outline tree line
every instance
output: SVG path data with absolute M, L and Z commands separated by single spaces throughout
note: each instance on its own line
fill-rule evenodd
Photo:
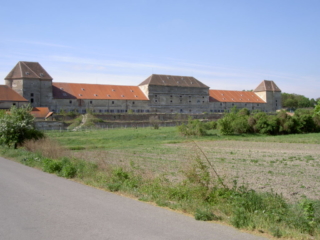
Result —
M 310 99 L 302 95 L 296 94 L 282 93 L 282 106 L 285 108 L 295 108 L 293 109 L 300 108 L 308 108 L 310 107 L 312 108 L 318 103 L 316 102 L 320 100 L 320 97 L 316 99 L 312 98 Z

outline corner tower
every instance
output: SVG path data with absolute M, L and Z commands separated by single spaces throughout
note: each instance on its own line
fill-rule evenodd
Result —
M 266 110 L 269 111 L 274 111 L 278 110 L 282 108 L 281 99 L 281 91 L 279 87 L 272 81 L 268 80 L 263 80 L 254 91 L 258 96 L 266 102 Z
M 36 107 L 45 107 L 50 105 L 52 101 L 52 78 L 41 65 L 37 62 L 33 62 L 20 61 L 16 65 L 5 78 L 5 84 L 11 88 L 30 102 L 31 106 Z

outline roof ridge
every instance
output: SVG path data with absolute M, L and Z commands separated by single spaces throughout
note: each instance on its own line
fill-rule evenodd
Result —
M 40 79 L 41 77 L 37 74 L 29 67 L 27 66 L 29 65 L 25 64 L 25 62 L 21 62 L 25 65 L 24 66 L 28 67 L 26 68 L 28 69 L 33 73 L 34 73 L 36 77 Z M 34 62 L 37 63 L 42 67 L 38 62 Z

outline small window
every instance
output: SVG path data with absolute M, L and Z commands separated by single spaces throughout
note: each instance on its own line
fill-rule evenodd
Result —
M 259 106 L 259 104 L 256 105 Z
M 202 102 L 205 103 L 205 101 Z
M 70 100 L 69 103 L 72 104 L 72 100 Z
M 181 98 L 182 98 L 181 94 L 180 97 Z
M 11 104 L 14 106 L 17 104 L 15 103 Z
M 190 103 L 191 103 L 190 99 L 189 102 Z
M 274 101 L 277 103 L 277 100 Z
M 34 93 L 31 93 L 30 96 L 33 97 L 34 95 Z
M 158 102 L 156 99 L 155 102 Z
M 132 104 L 135 104 L 135 102 L 132 102 Z
M 220 106 L 222 106 L 222 103 L 220 103 Z
M 114 101 L 112 101 L 112 104 L 114 104 Z
M 202 98 L 204 99 L 204 95 Z
M 33 103 L 34 101 L 33 97 L 32 99 L 31 97 L 30 102 Z
M 157 98 L 157 95 L 155 95 L 155 98 Z
M 170 95 L 171 98 L 174 96 Z
M 171 103 L 174 101 L 170 100 L 170 104 Z
M 192 96 L 189 96 L 189 100 L 191 97 Z
M 92 104 L 92 101 L 90 101 L 90 104 Z
M 100 109 L 99 112 L 100 113 L 103 111 Z
M 233 102 L 232 105 L 233 106 L 234 106 Z

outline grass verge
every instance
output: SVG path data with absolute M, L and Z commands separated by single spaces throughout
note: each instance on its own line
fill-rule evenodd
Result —
M 320 229 L 320 201 L 313 201 L 306 198 L 295 204 L 288 203 L 282 196 L 272 192 L 264 193 L 259 193 L 243 185 L 239 186 L 236 180 L 232 187 L 224 186 L 214 173 L 211 166 L 199 158 L 195 158 L 192 165 L 187 168 L 182 169 L 183 179 L 173 182 L 164 175 L 154 176 L 147 171 L 133 163 L 129 166 L 124 167 L 117 165 L 113 165 L 103 161 L 95 163 L 64 156 L 49 157 L 47 145 L 51 146 L 55 152 L 62 152 L 60 146 L 52 144 L 48 141 L 36 143 L 33 147 L 29 146 L 29 151 L 22 149 L 15 150 L 1 147 L 1 155 L 9 158 L 13 158 L 28 166 L 37 168 L 47 172 L 56 174 L 61 177 L 72 178 L 82 183 L 114 192 L 126 193 L 143 201 L 154 202 L 158 205 L 192 214 L 197 220 L 210 221 L 214 220 L 226 222 L 238 228 L 268 233 L 277 238 L 314 239 L 319 239 Z

